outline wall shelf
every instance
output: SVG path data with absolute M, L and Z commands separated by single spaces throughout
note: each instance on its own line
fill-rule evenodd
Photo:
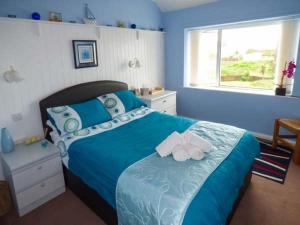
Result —
M 119 29 L 131 31 L 136 32 L 134 31 L 147 32 L 162 33 L 164 34 L 165 32 L 149 30 L 140 29 L 122 28 L 110 26 L 96 25 L 85 24 L 77 23 L 61 22 L 57 22 L 41 20 L 34 20 L 28 19 L 16 18 L 0 17 L 0 21 L 25 22 L 32 23 L 40 25 L 41 24 L 48 24 L 64 26 L 75 26 L 93 28 L 110 29 L 121 30 Z

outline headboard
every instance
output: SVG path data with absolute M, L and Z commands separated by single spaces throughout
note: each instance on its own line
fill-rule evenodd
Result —
M 69 87 L 53 94 L 44 99 L 39 102 L 40 109 L 42 121 L 42 124 L 45 131 L 46 127 L 49 131 L 49 128 L 46 123 L 48 118 L 47 113 L 47 108 L 65 105 L 77 103 L 81 102 L 97 97 L 101 95 L 110 93 L 124 90 L 128 90 L 128 86 L 126 83 L 115 81 L 97 81 L 93 82 L 84 83 Z M 45 137 L 49 140 L 51 140 L 50 136 L 48 131 Z

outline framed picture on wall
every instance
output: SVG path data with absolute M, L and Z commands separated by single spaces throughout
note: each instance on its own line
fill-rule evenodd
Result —
M 73 40 L 73 46 L 75 69 L 90 67 L 97 67 L 98 65 L 97 46 L 96 40 Z

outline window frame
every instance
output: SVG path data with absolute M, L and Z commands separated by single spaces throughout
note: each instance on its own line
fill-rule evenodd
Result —
M 236 92 L 241 90 L 241 92 L 254 93 L 270 95 L 270 94 L 274 95 L 274 92 L 271 90 L 255 88 L 240 87 L 228 86 L 220 85 L 221 81 L 221 74 L 222 38 L 222 30 L 227 29 L 243 28 L 247 27 L 256 26 L 263 26 L 275 24 L 285 21 L 290 20 L 300 20 L 300 14 L 294 14 L 296 15 L 291 15 L 279 17 L 268 18 L 253 20 L 234 22 L 221 24 L 209 25 L 194 27 L 185 28 L 184 31 L 184 72 L 183 87 L 186 88 L 204 89 L 208 90 L 212 90 L 231 91 Z M 195 86 L 191 86 L 189 82 L 189 71 L 188 73 L 190 60 L 189 47 L 189 32 L 196 30 L 200 31 L 203 30 L 207 31 L 212 30 L 218 30 L 218 34 L 216 72 L 216 85 L 214 86 L 201 85 Z M 300 40 L 298 46 L 300 49 Z M 296 56 L 300 58 L 300 55 Z

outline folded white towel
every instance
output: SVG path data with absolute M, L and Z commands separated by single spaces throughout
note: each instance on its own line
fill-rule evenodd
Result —
M 205 154 L 200 148 L 194 145 L 187 143 L 186 142 L 183 146 L 185 150 L 190 156 L 192 159 L 197 160 L 202 160 L 204 158 Z
M 187 131 L 182 134 L 185 143 L 188 143 L 193 145 L 196 146 L 202 150 L 202 151 L 207 153 L 211 151 L 213 147 L 212 144 L 199 136 L 195 134 L 190 131 Z
M 156 147 L 156 150 L 161 157 L 165 157 L 171 154 L 174 149 L 177 145 L 181 145 L 183 142 L 183 138 L 178 132 L 174 132 L 170 135 L 162 142 Z
M 174 160 L 179 161 L 185 161 L 191 158 L 189 154 L 187 152 L 182 144 L 181 144 L 179 145 L 178 145 L 174 147 L 172 152 Z

